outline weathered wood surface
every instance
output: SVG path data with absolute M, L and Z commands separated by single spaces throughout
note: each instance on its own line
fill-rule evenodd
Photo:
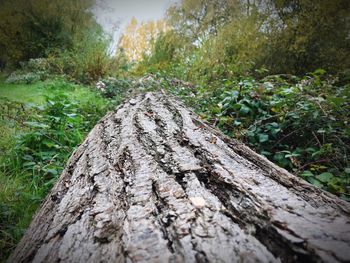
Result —
M 273 164 L 238 142 L 232 141 L 200 121 L 198 117 L 175 100 L 160 93 L 148 93 L 137 97 L 103 118 L 73 155 L 58 182 L 36 215 L 22 240 L 8 261 L 13 262 L 278 262 L 350 262 L 350 206 L 336 197 L 312 186 Z

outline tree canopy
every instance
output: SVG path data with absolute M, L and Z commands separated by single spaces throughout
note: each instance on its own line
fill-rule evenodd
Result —
M 334 72 L 348 68 L 350 64 L 350 59 L 348 55 L 350 48 L 350 41 L 349 37 L 350 31 L 350 2 L 346 0 L 325 1 L 297 0 L 266 0 L 242 1 L 230 0 L 220 1 L 198 0 L 183 0 L 180 4 L 170 8 L 168 14 L 173 30 L 188 39 L 188 46 L 195 45 L 203 45 L 206 53 L 211 55 L 211 60 L 222 62 L 233 61 L 249 65 L 253 64 L 255 68 L 266 67 L 272 72 L 280 73 L 285 72 L 301 74 L 321 67 Z
M 21 61 L 25 61 L 31 58 L 45 57 L 52 53 L 71 48 L 74 42 L 82 38 L 84 31 L 96 25 L 92 15 L 89 10 L 93 5 L 95 1 L 77 0 L 64 0 L 60 1 L 40 0 L 21 0 L 15 1 L 5 0 L 1 2 L 0 14 L 2 21 L 0 25 L 0 45 L 3 51 L 0 56 L 2 64 L 12 63 L 16 65 Z

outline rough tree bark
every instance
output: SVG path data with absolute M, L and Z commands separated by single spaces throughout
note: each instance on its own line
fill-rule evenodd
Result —
M 278 262 L 350 262 L 350 205 L 332 195 L 312 186 L 273 164 L 237 141 L 231 140 L 206 124 L 176 100 L 161 93 L 148 93 L 138 96 L 109 114 L 100 121 L 73 155 L 58 182 L 34 218 L 25 235 L 10 258 L 9 262 Z

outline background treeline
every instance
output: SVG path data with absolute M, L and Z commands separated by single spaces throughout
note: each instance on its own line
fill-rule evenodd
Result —
M 219 76 L 228 77 L 254 73 L 254 69 L 268 68 L 270 74 L 282 73 L 295 74 L 303 74 L 321 68 L 330 73 L 336 73 L 349 69 L 350 63 L 349 53 L 350 47 L 350 18 L 350 2 L 345 0 L 336 0 L 332 1 L 322 0 L 317 1 L 307 0 L 247 0 L 243 1 L 235 0 L 185 0 L 168 11 L 169 21 L 173 29 L 167 32 L 156 41 L 153 55 L 145 59 L 149 64 L 163 70 L 162 64 L 172 64 L 176 62 L 182 65 L 188 65 L 185 76 L 191 78 L 203 75 L 214 78 Z
M 109 56 L 108 51 L 110 39 L 103 31 L 99 24 L 95 21 L 92 11 L 95 1 L 91 0 L 64 0 L 60 1 L 40 0 L 2 0 L 0 4 L 0 14 L 1 18 L 0 29 L 0 68 L 10 70 L 21 69 L 27 73 L 37 72 L 37 76 L 29 76 L 35 79 L 44 77 L 49 74 L 55 74 L 64 75 L 76 81 L 87 83 L 94 81 L 118 68 L 118 62 Z

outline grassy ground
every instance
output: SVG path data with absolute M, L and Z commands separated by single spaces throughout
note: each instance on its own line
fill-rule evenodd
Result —
M 9 84 L 5 83 L 3 78 L 0 77 L 0 98 L 5 98 L 25 103 L 31 103 L 42 104 L 45 100 L 45 96 L 49 96 L 53 91 L 61 91 L 75 99 L 81 101 L 86 101 L 96 96 L 95 92 L 82 86 L 73 84 L 65 81 L 61 79 L 51 80 L 36 83 L 32 84 Z
M 7 113 L 3 110 L 0 111 L 0 262 L 4 262 L 10 253 L 14 248 L 29 224 L 33 215 L 48 191 L 49 187 L 42 187 L 43 178 L 37 178 L 40 174 L 23 169 L 23 159 L 20 167 L 21 161 L 15 162 L 17 157 L 19 161 L 23 156 L 15 149 L 20 135 L 30 130 L 23 123 L 31 117 L 32 112 L 24 108 L 19 107 L 20 111 Z M 70 101 L 74 101 L 75 105 L 85 105 L 87 111 L 91 111 L 91 118 L 100 118 L 99 114 L 103 114 L 105 100 L 95 91 L 89 88 L 73 84 L 61 79 L 51 80 L 30 84 L 6 84 L 3 77 L 0 76 L 0 108 L 7 104 L 20 106 L 29 104 L 34 105 L 45 105 L 46 97 L 55 94 L 60 93 L 67 97 Z M 97 108 L 102 110 L 97 113 L 90 109 L 90 104 L 92 109 Z M 83 131 L 81 136 L 85 136 L 85 131 Z M 70 146 L 69 151 L 75 148 Z M 39 184 L 37 180 L 41 180 Z
M 26 103 L 42 103 L 44 100 L 44 95 L 48 92 L 46 92 L 44 83 L 34 84 L 30 85 L 26 84 L 7 84 L 3 82 L 1 83 L 0 84 L 0 97 L 7 98 L 10 100 L 14 100 Z

